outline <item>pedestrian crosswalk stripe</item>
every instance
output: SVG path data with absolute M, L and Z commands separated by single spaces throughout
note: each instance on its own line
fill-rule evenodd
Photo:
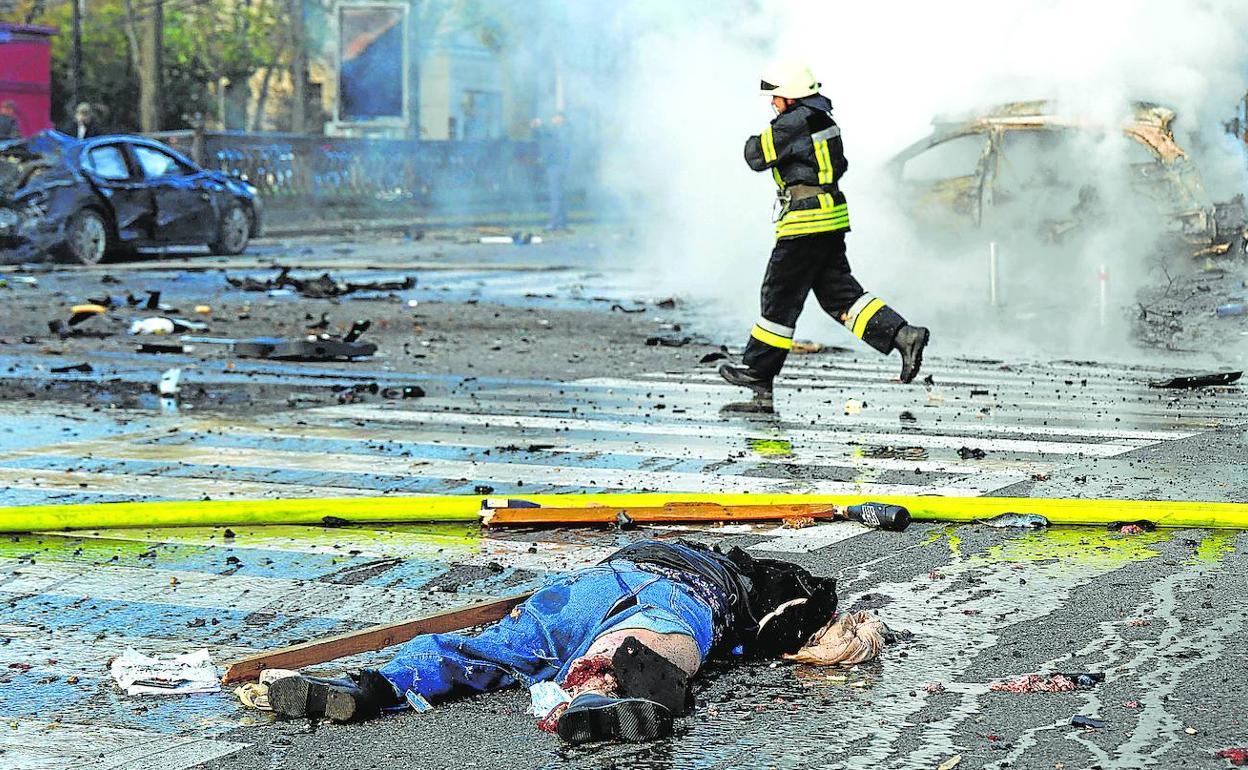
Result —
M 554 430 L 572 429 L 595 430 L 610 434 L 629 433 L 639 434 L 716 436 L 728 439 L 781 437 L 814 445 L 855 441 L 862 443 L 889 444 L 903 443 L 916 446 L 952 448 L 968 447 L 994 451 L 1035 452 L 1109 457 L 1138 449 L 1140 444 L 1116 443 L 1080 443 L 950 436 L 913 433 L 880 433 L 857 431 L 786 430 L 699 423 L 686 425 L 622 420 L 547 417 L 527 415 L 486 414 L 405 410 L 363 405 L 318 408 L 310 411 L 321 417 L 348 420 L 376 420 L 382 422 L 423 424 L 452 424 L 483 427 L 527 427 Z M 836 440 L 837 435 L 844 435 L 841 441 Z

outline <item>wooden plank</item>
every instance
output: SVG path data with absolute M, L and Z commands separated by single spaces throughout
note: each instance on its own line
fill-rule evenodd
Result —
M 532 595 L 531 591 L 498 599 L 477 603 L 460 609 L 448 610 L 412 620 L 377 626 L 359 631 L 333 636 L 247 657 L 230 664 L 223 679 L 223 684 L 257 679 L 261 671 L 271 668 L 297 669 L 360 653 L 373 651 L 401 643 L 421 634 L 450 632 L 494 622 L 504 617 L 516 606 Z
M 506 508 L 491 509 L 483 514 L 483 524 L 490 526 L 526 525 L 537 526 L 600 524 L 614 524 L 622 514 L 637 523 L 742 522 L 781 521 L 791 518 L 804 517 L 822 520 L 830 520 L 844 517 L 837 506 L 824 504 L 755 505 L 725 505 L 700 503 L 673 503 L 652 507 L 538 507 Z

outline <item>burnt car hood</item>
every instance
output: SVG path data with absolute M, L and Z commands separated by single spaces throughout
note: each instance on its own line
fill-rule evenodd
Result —
M 67 160 L 67 154 L 74 141 L 69 137 L 50 130 L 23 140 L 0 143 L 0 204 L 19 206 L 31 197 L 54 187 L 73 184 L 78 180 Z

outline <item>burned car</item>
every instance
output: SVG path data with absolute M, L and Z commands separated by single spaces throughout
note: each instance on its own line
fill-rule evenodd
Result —
M 1061 115 L 1049 100 L 1007 104 L 956 119 L 936 119 L 932 133 L 895 156 L 889 167 L 902 188 L 906 208 L 922 224 L 947 232 L 973 229 L 1001 239 L 1024 230 L 1043 241 L 1061 242 L 1104 220 L 1106 199 L 1131 203 L 1115 211 L 1115 216 L 1162 232 L 1196 253 L 1223 253 L 1232 245 L 1243 251 L 1245 214 L 1242 195 L 1224 205 L 1212 203 L 1198 170 L 1175 140 L 1171 127 L 1177 113 L 1163 106 L 1142 102 L 1132 103 L 1129 117 L 1120 123 L 1090 121 Z
M 79 140 L 52 130 L 24 139 L 0 144 L 0 261 L 14 262 L 55 259 L 93 265 L 111 254 L 126 253 L 140 247 L 205 244 L 217 254 L 240 254 L 261 229 L 261 204 L 255 188 L 241 180 L 203 168 L 159 142 L 132 135 L 102 136 Z

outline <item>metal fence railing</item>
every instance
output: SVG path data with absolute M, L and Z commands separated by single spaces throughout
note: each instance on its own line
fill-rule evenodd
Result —
M 206 132 L 202 138 L 203 165 L 241 177 L 257 187 L 268 203 L 296 205 L 303 200 L 354 202 L 403 202 L 431 208 L 469 203 L 481 205 L 535 204 L 545 197 L 545 182 L 534 143 L 508 140 L 452 141 L 417 141 L 374 139 L 353 139 L 283 134 L 252 134 L 237 132 Z M 192 156 L 195 137 L 192 131 L 171 131 L 151 135 Z

